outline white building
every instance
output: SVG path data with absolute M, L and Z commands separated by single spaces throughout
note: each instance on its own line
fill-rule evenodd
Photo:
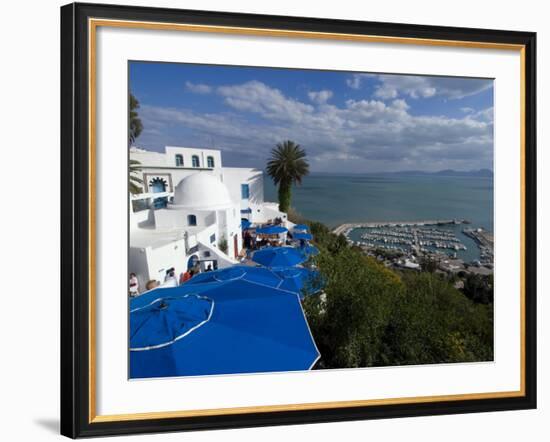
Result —
M 173 267 L 178 275 L 197 262 L 203 270 L 210 264 L 213 268 L 221 268 L 235 264 L 242 250 L 242 236 L 241 223 L 243 218 L 259 225 L 281 217 L 286 224 L 286 214 L 278 211 L 278 204 L 263 201 L 263 174 L 261 170 L 248 168 L 223 168 L 220 150 L 179 147 L 165 147 L 165 153 L 153 152 L 135 148 L 130 148 L 130 159 L 138 161 L 140 170 L 133 173 L 143 179 L 143 194 L 131 195 L 129 271 L 137 274 L 142 292 L 148 280 L 163 281 L 167 270 Z M 218 247 L 222 241 L 227 244 L 225 253 Z

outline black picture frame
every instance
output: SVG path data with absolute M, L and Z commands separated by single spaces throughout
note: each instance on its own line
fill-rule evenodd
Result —
M 310 423 L 413 416 L 418 416 L 536 408 L 536 37 L 536 33 L 385 23 L 229 13 L 174 9 L 74 3 L 61 7 L 61 434 L 72 438 L 109 435 Z M 88 18 L 98 18 L 169 23 L 179 23 L 264 29 L 276 29 L 322 33 L 335 33 L 520 45 L 524 46 L 525 115 L 524 162 L 524 286 L 525 296 L 524 365 L 524 396 L 485 398 L 479 399 L 330 408 L 314 410 L 295 410 L 209 416 L 160 418 L 96 422 L 90 419 L 90 346 L 89 265 L 90 247 L 88 231 L 91 220 L 89 214 L 90 189 L 88 175 L 90 160 L 87 147 L 89 137 Z

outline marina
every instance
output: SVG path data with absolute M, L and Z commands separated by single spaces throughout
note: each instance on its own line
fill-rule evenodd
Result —
M 363 228 L 386 227 L 410 227 L 435 226 L 465 224 L 470 224 L 470 221 L 463 219 L 447 219 L 445 220 L 433 220 L 411 221 L 381 221 L 375 222 L 353 223 L 347 223 L 341 224 L 333 229 L 333 233 L 346 235 L 346 233 L 354 229 Z
M 436 249 L 447 249 L 453 251 L 466 250 L 467 248 L 452 232 L 434 228 L 397 227 L 395 228 L 387 227 L 385 228 L 372 228 L 366 229 L 366 233 L 362 233 L 360 244 L 375 247 L 385 248 L 388 246 L 397 246 L 404 250 L 419 252 L 423 251 L 427 252 Z
M 334 233 L 344 235 L 349 243 L 362 248 L 366 253 L 386 260 L 388 265 L 403 267 L 403 263 L 410 263 L 419 262 L 423 259 L 428 258 L 438 262 L 440 270 L 455 272 L 463 270 L 478 273 L 492 272 L 493 264 L 493 235 L 482 228 L 464 227 L 470 221 L 463 219 L 446 219 L 444 220 L 393 221 L 386 221 L 342 224 L 333 229 Z M 405 267 L 414 268 L 410 265 Z
M 479 263 L 482 265 L 492 265 L 494 258 L 494 240 L 493 235 L 486 231 L 482 229 L 464 229 L 463 233 L 471 238 L 475 241 L 478 246 L 480 250 L 480 256 Z

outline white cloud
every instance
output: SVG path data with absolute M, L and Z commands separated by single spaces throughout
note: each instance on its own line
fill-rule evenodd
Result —
M 208 94 L 212 92 L 212 87 L 208 85 L 204 84 L 193 83 L 188 81 L 185 84 L 186 90 L 187 90 L 193 93 L 200 94 Z
M 375 96 L 383 99 L 394 98 L 405 95 L 413 99 L 433 97 L 438 92 L 436 88 L 429 77 L 409 76 L 379 75 L 378 80 L 382 83 L 375 88 Z
M 242 84 L 218 87 L 215 92 L 222 96 L 229 109 L 211 113 L 198 113 L 191 109 L 170 109 L 143 105 L 140 112 L 145 129 L 140 141 L 159 139 L 147 133 L 147 128 L 162 129 L 173 136 L 171 142 L 186 145 L 188 140 L 177 140 L 178 133 L 192 134 L 198 141 L 214 138 L 217 144 L 240 161 L 255 161 L 258 166 L 264 164 L 270 149 L 275 143 L 285 139 L 292 139 L 304 146 L 316 170 L 362 172 L 376 170 L 394 170 L 406 168 L 472 168 L 488 167 L 492 164 L 493 142 L 492 108 L 466 113 L 461 119 L 442 116 L 419 116 L 411 114 L 409 105 L 403 97 L 390 100 L 374 99 L 351 99 L 338 106 L 327 102 L 329 94 L 323 94 L 322 105 L 317 107 L 286 96 L 279 90 L 257 81 Z M 314 94 L 312 100 L 320 97 Z
M 322 90 L 318 91 L 312 91 L 308 93 L 308 95 L 309 99 L 315 103 L 319 104 L 323 104 L 327 102 L 333 95 L 333 92 L 329 90 Z
M 405 110 L 409 109 L 409 105 L 407 103 L 404 99 L 397 99 L 392 102 L 392 106 L 397 109 Z
M 474 111 L 470 117 L 478 120 L 490 123 L 493 123 L 494 117 L 494 107 L 490 107 L 479 111 Z
M 417 76 L 409 75 L 372 74 L 354 74 L 346 80 L 349 87 L 356 89 L 360 89 L 363 85 L 365 79 L 371 78 L 377 80 L 374 92 L 374 96 L 383 100 L 394 99 L 398 97 L 406 97 L 415 99 L 439 96 L 451 99 L 458 99 L 477 94 L 491 87 L 492 85 L 492 80 L 445 77 Z
M 361 73 L 359 74 L 352 74 L 347 80 L 346 78 L 346 83 L 350 88 L 355 89 L 360 89 L 362 85 L 364 79 L 375 77 L 377 76 L 373 74 L 369 74 Z
M 300 119 L 305 115 L 310 114 L 313 110 L 312 106 L 284 96 L 278 89 L 272 88 L 259 81 L 250 81 L 240 85 L 224 86 L 218 87 L 217 92 L 224 97 L 226 104 L 237 110 L 250 112 L 259 114 L 268 119 L 287 120 L 295 121 Z

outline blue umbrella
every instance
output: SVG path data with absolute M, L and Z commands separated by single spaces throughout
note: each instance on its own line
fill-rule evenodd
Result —
M 323 285 L 321 281 L 320 272 L 301 267 L 276 267 L 271 270 L 282 279 L 282 283 L 278 287 L 278 288 L 298 293 L 303 300 L 305 293 L 311 294 L 319 292 Z
M 241 228 L 245 230 L 250 228 L 252 224 L 249 220 L 243 219 L 241 221 Z
M 298 224 L 293 227 L 294 232 L 295 231 L 301 231 L 308 232 L 309 230 L 308 226 L 304 224 Z
M 312 240 L 314 236 L 309 233 L 294 233 L 293 232 L 292 237 L 294 240 Z
M 261 227 L 256 229 L 256 233 L 263 234 L 277 234 L 284 233 L 288 231 L 285 227 L 276 225 L 269 225 L 271 226 L 267 226 Z
M 192 284 L 200 284 L 218 282 L 223 282 L 242 279 L 247 281 L 272 287 L 276 287 L 281 283 L 281 278 L 275 274 L 270 269 L 263 267 L 257 267 L 241 265 L 237 265 L 214 271 L 200 273 L 184 283 L 185 285 Z
M 147 304 L 131 309 L 131 329 L 130 333 L 131 351 L 140 351 L 167 346 L 182 338 L 208 321 L 212 313 L 214 304 L 211 299 L 192 294 L 184 294 L 158 297 Z
M 319 250 L 315 246 L 311 245 L 308 244 L 303 247 L 302 246 L 299 250 L 304 254 L 309 257 L 310 256 L 315 256 L 319 254 Z
M 276 267 L 272 268 L 247 266 L 243 265 L 237 265 L 231 267 L 209 272 L 203 272 L 184 283 L 185 285 L 202 284 L 206 284 L 218 282 L 225 282 L 233 280 L 242 280 L 283 290 L 290 291 L 301 295 L 301 291 L 305 284 L 311 283 L 307 288 L 311 291 L 316 285 L 314 280 L 318 279 L 319 273 L 305 268 L 297 267 Z
M 130 327 L 130 378 L 140 378 L 305 370 L 311 369 L 320 356 L 310 332 L 297 295 L 274 288 L 239 279 L 229 281 L 180 286 L 176 288 L 156 289 L 131 300 Z
M 268 248 L 261 249 L 255 252 L 252 256 L 252 260 L 267 267 L 282 266 L 291 266 L 299 264 L 305 261 L 307 258 L 295 248 L 289 247 L 266 247 Z

